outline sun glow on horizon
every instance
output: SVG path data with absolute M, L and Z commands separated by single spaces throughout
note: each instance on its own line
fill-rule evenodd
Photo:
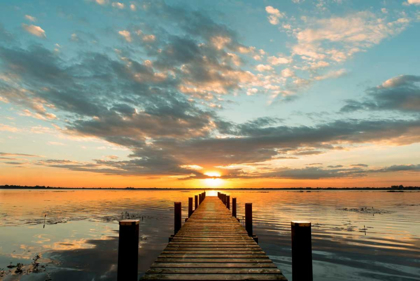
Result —
M 208 178 L 204 179 L 205 186 L 206 185 L 212 187 L 217 187 L 223 184 L 224 182 L 225 181 L 220 178 L 221 176 L 222 175 L 218 172 L 206 172 L 203 174 L 211 178 Z
M 203 174 L 209 177 L 214 177 L 216 178 L 221 177 L 221 174 L 218 172 L 206 172 Z

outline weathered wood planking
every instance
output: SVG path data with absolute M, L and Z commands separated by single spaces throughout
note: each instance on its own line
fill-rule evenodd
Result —
M 249 235 L 242 226 L 226 207 L 218 197 L 207 197 L 174 237 L 143 277 L 142 280 L 287 280 L 276 266 Z

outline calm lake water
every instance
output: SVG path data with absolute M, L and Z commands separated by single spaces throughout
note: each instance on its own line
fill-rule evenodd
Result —
M 0 280 L 116 280 L 118 221 L 122 216 L 140 218 L 139 275 L 143 274 L 167 244 L 169 235 L 173 233 L 173 201 L 181 201 L 183 206 L 183 217 L 187 215 L 187 198 L 199 193 L 191 191 L 125 191 L 75 190 L 0 190 L 0 273 Z M 223 191 L 237 198 L 239 219 L 244 215 L 244 203 L 253 203 L 254 217 L 254 233 L 258 235 L 261 247 L 291 281 L 291 256 L 290 221 L 295 220 L 308 220 L 312 221 L 314 280 L 420 280 L 420 192 L 391 193 L 382 191 L 314 191 L 310 192 L 288 191 Z M 23 274 L 9 275 L 7 265 L 24 263 Z M 33 259 L 38 255 L 39 273 L 29 273 Z M 217 195 L 215 190 L 206 195 Z

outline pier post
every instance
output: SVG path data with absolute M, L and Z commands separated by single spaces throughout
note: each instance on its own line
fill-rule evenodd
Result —
M 291 224 L 292 246 L 292 281 L 313 281 L 312 255 L 311 230 L 311 223 L 307 221 L 292 221 Z
M 198 206 L 198 195 L 195 195 L 195 210 L 197 210 Z
M 181 227 L 181 213 L 182 209 L 181 206 L 181 202 L 175 202 L 174 205 L 174 234 L 175 236 L 180 229 Z
M 138 269 L 139 229 L 139 220 L 121 220 L 119 223 L 119 238 L 118 255 L 118 259 L 117 280 L 120 281 L 124 280 L 131 281 L 138 281 Z
M 188 199 L 188 218 L 192 215 L 193 211 L 193 199 L 194 198 L 190 197 Z
M 230 197 L 228 194 L 226 201 L 226 206 L 229 210 L 230 208 Z
M 246 231 L 247 231 L 249 236 L 252 237 L 253 235 L 252 215 L 252 203 L 245 203 L 245 219 Z
M 237 200 L 236 198 L 232 198 L 232 216 L 236 218 L 237 216 L 237 203 L 236 199 Z

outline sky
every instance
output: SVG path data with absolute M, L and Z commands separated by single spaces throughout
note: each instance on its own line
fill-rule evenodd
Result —
M 140 1 L 85 0 L 65 1 L 15 0 L 2 2 L 0 12 L 0 184 L 37 185 L 72 187 L 299 187 L 327 187 L 420 185 L 420 0 L 370 1 L 333 0 L 229 1 Z

